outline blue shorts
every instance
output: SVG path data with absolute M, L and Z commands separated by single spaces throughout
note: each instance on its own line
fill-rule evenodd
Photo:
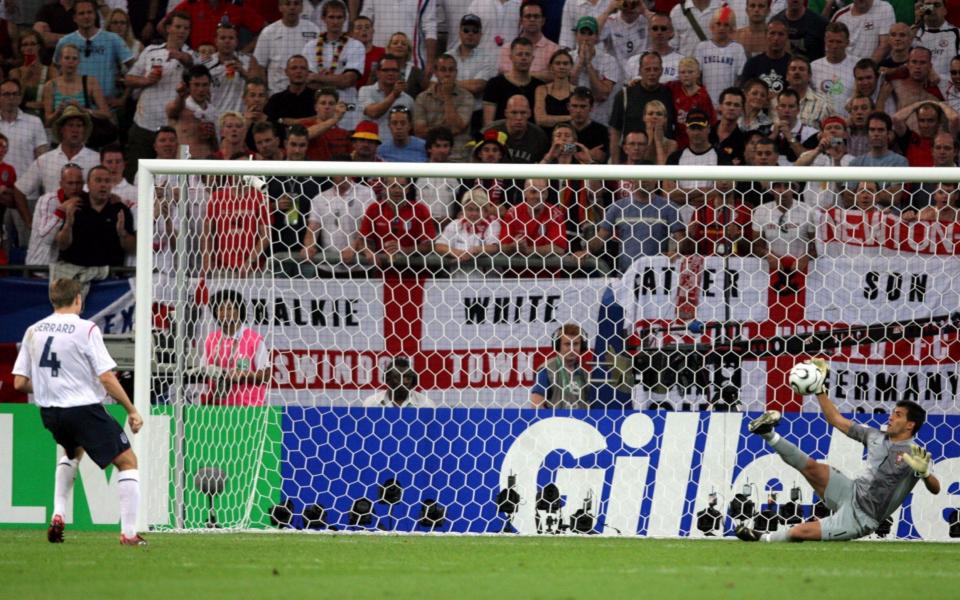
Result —
M 99 403 L 73 407 L 41 407 L 41 416 L 44 427 L 50 431 L 56 442 L 64 448 L 69 459 L 75 458 L 77 449 L 81 448 L 102 469 L 110 465 L 117 456 L 130 448 L 130 443 L 125 433 L 116 420 Z

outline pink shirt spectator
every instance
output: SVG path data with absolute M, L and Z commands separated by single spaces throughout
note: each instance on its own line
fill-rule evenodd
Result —
M 219 329 L 208 334 L 204 346 L 205 364 L 229 371 L 255 372 L 265 367 L 266 359 L 266 350 L 263 343 L 263 337 L 250 328 L 243 328 L 232 338 Z M 211 381 L 202 401 L 203 404 L 210 404 L 234 406 L 264 406 L 267 386 L 262 384 L 233 383 L 225 392 L 218 390 L 216 382 Z

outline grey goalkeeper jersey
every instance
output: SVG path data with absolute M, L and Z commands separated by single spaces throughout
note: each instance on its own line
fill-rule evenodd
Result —
M 846 434 L 851 438 L 863 444 L 867 452 L 867 460 L 862 472 L 854 479 L 856 503 L 861 510 L 879 523 L 885 519 L 899 507 L 910 492 L 918 480 L 909 466 L 900 456 L 904 453 L 909 453 L 913 438 L 894 443 L 881 431 L 854 423 Z

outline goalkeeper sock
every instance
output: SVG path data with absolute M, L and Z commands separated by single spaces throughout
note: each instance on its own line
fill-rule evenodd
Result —
M 786 463 L 799 471 L 803 470 L 809 460 L 809 456 L 793 444 L 774 433 L 771 438 L 767 439 L 767 443 L 775 450 Z
M 72 491 L 78 468 L 79 460 L 73 459 L 63 456 L 58 463 L 56 470 L 53 513 L 62 517 L 66 516 L 65 515 L 67 500 Z
M 764 534 L 761 537 L 761 541 L 771 543 L 787 542 L 791 541 L 788 535 L 789 528 L 783 528 L 776 531 Z
M 134 537 L 137 533 L 136 526 L 140 493 L 138 469 L 128 469 L 119 473 L 118 489 L 121 529 L 122 534 L 127 537 Z

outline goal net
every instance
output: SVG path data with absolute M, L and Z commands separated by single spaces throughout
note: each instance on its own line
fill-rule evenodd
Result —
M 765 532 L 831 512 L 806 482 L 745 427 L 763 409 L 785 413 L 778 432 L 811 455 L 854 477 L 863 466 L 862 446 L 827 426 L 814 399 L 792 392 L 786 375 L 797 361 L 821 356 L 831 363 L 828 392 L 841 411 L 867 426 L 882 428 L 898 399 L 915 400 L 929 413 L 918 441 L 933 453 L 945 493 L 933 497 L 919 486 L 873 537 L 947 540 L 960 534 L 958 483 L 960 479 L 960 342 L 960 214 L 957 170 L 808 167 L 695 167 L 169 161 L 140 161 L 136 397 L 150 420 L 138 442 L 147 484 L 145 517 L 153 529 L 269 529 L 702 537 L 729 535 L 742 520 Z

